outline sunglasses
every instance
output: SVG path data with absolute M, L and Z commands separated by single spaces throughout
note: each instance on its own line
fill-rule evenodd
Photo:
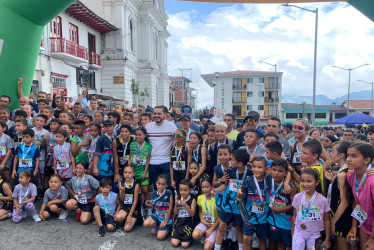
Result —
M 173 137 L 178 138 L 182 138 L 185 137 L 181 134 L 178 134 L 174 133 L 173 136 Z
M 183 109 L 182 112 L 185 113 L 191 113 L 191 110 L 187 109 Z
M 294 126 L 293 128 L 294 130 L 303 131 L 305 128 L 301 126 Z

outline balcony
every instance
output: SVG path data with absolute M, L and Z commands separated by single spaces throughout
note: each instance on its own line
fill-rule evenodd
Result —
M 53 55 L 56 57 L 67 60 L 77 63 L 87 63 L 88 61 L 88 55 L 87 48 L 76 43 L 65 39 L 60 37 L 52 37 L 50 38 L 51 44 L 51 55 Z
M 266 104 L 271 103 L 279 103 L 279 98 L 271 98 L 265 97 L 264 101 Z
M 93 52 L 90 52 L 88 53 L 89 65 L 95 68 L 101 68 L 101 55 L 99 55 Z

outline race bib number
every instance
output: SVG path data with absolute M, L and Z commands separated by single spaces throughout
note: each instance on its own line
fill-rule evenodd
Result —
M 175 161 L 173 161 L 173 169 L 180 171 L 185 171 L 186 169 L 185 161 L 179 161 L 181 162 Z
M 299 164 L 301 164 L 301 158 L 298 156 L 294 156 L 293 159 L 292 163 Z
M 359 206 L 361 205 L 357 205 L 351 214 L 351 216 L 355 218 L 359 223 L 359 227 L 361 227 L 364 222 L 365 222 L 367 218 L 367 213 Z
M 125 194 L 124 201 L 123 203 L 126 204 L 132 204 L 133 202 L 133 194 Z
M 232 192 L 237 192 L 239 187 L 239 184 L 237 180 L 231 179 L 229 181 L 229 190 Z
M 216 223 L 215 222 L 214 216 L 211 214 L 204 214 L 203 216 L 203 220 L 205 220 L 208 222 L 206 223 L 212 224 Z
M 251 212 L 254 213 L 261 214 L 265 214 L 266 212 L 266 204 L 264 203 L 260 204 L 255 202 L 253 202 Z
M 187 210 L 183 208 L 180 208 L 178 212 L 178 216 L 179 218 L 183 218 L 190 217 L 190 216 Z
M 7 155 L 6 154 L 6 147 L 4 146 L 0 146 L 0 157 L 3 156 Z
M 82 195 L 77 195 L 77 201 L 82 204 L 87 204 L 87 198 L 86 194 L 80 194 Z
M 156 215 L 162 219 L 165 220 L 166 219 L 167 211 L 168 210 L 163 211 L 159 210 L 156 210 Z
M 317 221 L 322 220 L 322 217 L 320 211 L 320 206 L 311 206 L 308 215 L 306 216 L 305 221 Z M 299 208 L 299 217 L 302 218 L 301 209 L 301 205 Z
M 57 165 L 57 169 L 60 170 L 64 170 L 69 168 L 69 161 L 65 160 L 67 161 L 58 161 Z
M 19 167 L 22 168 L 32 168 L 32 159 L 24 159 L 20 158 L 19 161 Z
M 122 165 L 126 165 L 129 159 L 129 158 L 128 154 L 127 156 L 120 157 L 120 164 Z
M 138 157 L 134 157 L 133 159 L 133 163 L 137 165 L 145 165 L 146 164 L 146 160 Z

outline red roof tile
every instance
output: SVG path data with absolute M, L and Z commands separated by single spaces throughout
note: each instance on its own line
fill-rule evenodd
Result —
M 350 100 L 349 103 L 350 107 L 353 108 L 370 108 L 371 104 L 371 101 L 369 100 Z M 344 103 L 346 103 L 349 101 L 345 100 Z M 373 102 L 373 107 L 374 105 L 374 100 Z

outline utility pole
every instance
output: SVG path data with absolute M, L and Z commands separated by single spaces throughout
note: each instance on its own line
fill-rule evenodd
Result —
M 184 71 L 192 71 L 192 68 L 183 69 L 179 68 L 180 72 L 181 70 L 182 82 L 182 99 L 183 103 L 182 106 L 184 105 L 188 105 L 186 100 L 185 99 L 185 84 L 184 75 Z

